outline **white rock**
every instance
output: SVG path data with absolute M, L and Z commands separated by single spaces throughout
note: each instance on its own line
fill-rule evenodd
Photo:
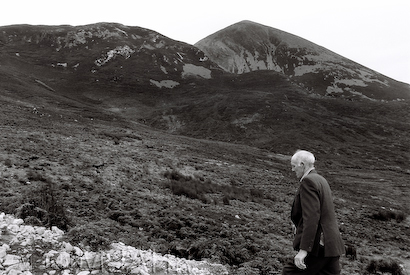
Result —
M 59 229 L 58 227 L 54 226 L 52 226 L 52 231 L 55 235 L 60 236 L 64 235 L 64 231 Z
M 123 264 L 122 262 L 109 262 L 108 265 L 108 267 L 112 267 L 118 269 L 122 269 L 120 268 L 124 265 Z
M 20 245 L 23 246 L 32 246 L 34 242 L 34 237 L 33 239 L 32 235 L 28 234 L 23 234 L 25 235 L 19 234 L 20 235 L 16 238 L 19 240 L 21 240 Z
M 28 234 L 32 235 L 36 233 L 36 231 L 34 227 L 33 226 L 29 226 L 25 225 L 26 226 L 20 226 L 20 232 L 24 233 L 26 235 L 30 235 Z
M 74 250 L 74 248 L 70 243 L 64 242 L 63 241 L 63 246 L 65 251 L 69 253 Z
M 101 254 L 96 252 L 90 252 L 86 251 L 82 257 L 81 259 L 83 262 L 83 260 L 87 263 L 88 269 L 97 269 L 101 268 L 102 264 L 101 259 Z
M 59 251 L 53 250 L 48 251 L 47 253 L 43 254 L 48 257 L 52 257 L 59 254 Z
M 53 235 L 51 231 L 49 230 L 45 230 L 43 234 L 42 235 L 43 238 L 48 241 L 52 241 L 53 239 Z
M 104 262 L 104 258 L 102 254 L 97 252 L 93 259 L 93 262 L 89 263 L 89 268 L 92 270 L 100 270 L 102 267 Z
M 4 259 L 7 254 L 7 251 L 5 249 L 1 248 L 0 249 L 0 262 L 1 264 L 3 257 Z
M 17 225 L 21 225 L 24 224 L 24 220 L 22 219 L 15 219 L 13 222 L 13 224 Z
M 84 252 L 78 247 L 74 246 L 73 249 L 74 247 L 74 252 L 76 256 L 82 257 L 84 254 Z
M 153 269 L 154 273 L 159 274 L 166 274 L 168 270 L 169 266 L 169 262 L 166 260 L 160 260 L 160 261 L 153 263 Z
M 57 258 L 56 260 L 56 264 L 61 268 L 65 268 L 64 269 L 69 267 L 71 262 L 70 254 L 66 252 L 61 252 Z
M 6 244 L 3 244 L 0 248 L 0 259 L 2 259 L 7 255 L 7 251 L 10 250 L 10 246 Z
M 11 266 L 9 266 L 9 272 L 6 274 L 19 274 L 19 275 L 23 274 L 27 274 L 31 268 L 30 269 L 30 264 L 27 262 L 21 262 L 21 261 L 17 264 L 15 264 Z
M 35 228 L 36 234 L 41 235 L 43 235 L 45 233 L 46 229 L 43 227 L 37 227 Z
M 4 259 L 3 266 L 9 266 L 18 264 L 21 260 L 21 257 L 16 255 L 9 254 L 7 255 L 6 255 Z
M 6 270 L 6 274 L 9 275 L 20 275 L 21 273 L 21 271 L 16 269 L 9 269 L 11 270 Z
M 10 224 L 7 226 L 7 230 L 13 233 L 15 233 L 19 232 L 19 225 L 14 224 Z
M 144 265 L 137 267 L 131 270 L 130 274 L 145 275 L 149 275 L 148 270 L 148 268 Z M 162 273 L 165 274 L 167 273 Z

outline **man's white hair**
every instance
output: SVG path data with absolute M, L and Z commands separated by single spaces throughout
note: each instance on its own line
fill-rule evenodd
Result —
M 310 152 L 303 150 L 299 150 L 292 156 L 291 161 L 292 161 L 299 165 L 303 162 L 305 165 L 309 166 L 313 166 L 315 162 L 315 158 L 313 154 Z

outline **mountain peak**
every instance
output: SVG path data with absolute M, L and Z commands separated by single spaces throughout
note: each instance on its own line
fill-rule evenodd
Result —
M 227 27 L 197 42 L 195 46 L 202 50 L 210 59 L 226 71 L 238 74 L 261 70 L 271 70 L 285 74 L 302 87 L 311 92 L 325 96 L 367 99 L 410 99 L 409 87 L 337 54 L 325 48 L 300 37 L 280 30 L 247 20 L 243 20 Z

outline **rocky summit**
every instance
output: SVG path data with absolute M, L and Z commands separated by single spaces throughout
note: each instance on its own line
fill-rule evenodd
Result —
M 44 227 L 25 225 L 23 220 L 1 213 L 0 218 L 1 241 L 0 252 L 0 273 L 4 275 L 31 274 L 67 274 L 85 275 L 90 274 L 138 274 L 142 275 L 151 274 L 171 275 L 186 274 L 198 275 L 221 274 L 229 274 L 222 264 L 214 264 L 203 261 L 197 261 L 181 259 L 171 255 L 161 255 L 150 251 L 140 250 L 122 243 L 113 243 L 110 250 L 97 252 L 87 251 L 60 240 L 65 235 L 63 231 L 54 226 L 50 230 Z

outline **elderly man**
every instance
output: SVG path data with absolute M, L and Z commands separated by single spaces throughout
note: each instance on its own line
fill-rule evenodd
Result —
M 294 200 L 291 212 L 291 219 L 294 225 L 295 233 L 293 248 L 298 252 L 293 261 L 285 265 L 281 274 L 307 274 L 311 275 L 318 274 L 340 274 L 341 270 L 339 262 L 339 258 L 346 251 L 339 231 L 335 214 L 331 190 L 329 185 L 325 178 L 316 173 L 314 166 L 315 158 L 313 154 L 307 151 L 300 150 L 295 153 L 291 159 L 292 170 L 300 181 L 300 185 Z

